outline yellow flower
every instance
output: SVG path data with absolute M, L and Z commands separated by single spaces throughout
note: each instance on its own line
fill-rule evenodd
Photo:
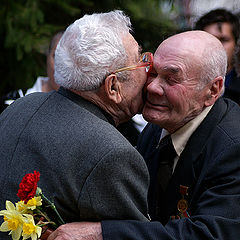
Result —
M 27 204 L 24 203 L 24 201 L 20 201 L 16 203 L 16 210 L 23 214 L 24 213 L 32 213 L 28 211 L 30 210 L 34 210 L 37 207 L 42 205 L 42 201 L 41 196 L 37 196 L 39 197 L 35 197 L 31 199 L 27 202 Z
M 27 213 L 28 209 L 28 208 L 27 204 L 24 204 L 24 201 L 20 201 L 16 203 L 16 210 L 20 212 L 21 213 Z
M 32 240 L 37 240 L 41 235 L 42 228 L 36 225 L 35 224 L 34 219 L 32 215 L 24 214 L 25 217 L 23 225 L 23 230 L 22 234 L 23 240 L 31 237 Z
M 42 205 L 42 201 L 41 196 L 37 196 L 39 197 L 34 197 L 27 202 L 27 204 L 28 208 L 32 210 L 36 209 L 37 206 L 41 206 Z
M 4 210 L 0 211 L 0 215 L 4 216 L 4 221 L 1 225 L 0 227 L 0 231 L 5 232 L 10 231 L 10 233 L 8 234 L 12 235 L 12 239 L 15 240 L 19 240 L 21 236 L 22 230 L 22 226 L 24 218 L 23 217 L 16 209 L 13 203 L 9 201 L 6 201 L 6 210 Z

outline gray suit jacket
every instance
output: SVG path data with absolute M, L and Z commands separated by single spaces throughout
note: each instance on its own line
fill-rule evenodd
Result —
M 147 191 L 149 183 L 148 171 L 145 162 L 138 152 L 131 145 L 109 122 L 110 118 L 95 105 L 83 99 L 79 96 L 61 87 L 58 92 L 54 91 L 49 93 L 34 93 L 17 100 L 0 115 L 0 159 L 1 163 L 0 174 L 0 210 L 5 209 L 5 199 L 15 202 L 19 200 L 16 194 L 18 190 L 18 185 L 25 174 L 35 170 L 41 172 L 40 181 L 38 185 L 49 198 L 53 197 L 58 210 L 66 222 L 85 220 L 118 219 L 130 219 L 147 220 Z

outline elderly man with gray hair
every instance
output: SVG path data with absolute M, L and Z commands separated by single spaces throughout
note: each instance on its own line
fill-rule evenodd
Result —
M 0 180 L 0 209 L 4 209 L 6 200 L 17 201 L 17 189 L 22 177 L 28 172 L 39 171 L 41 175 L 39 184 L 43 189 L 46 196 L 53 197 L 60 214 L 66 222 L 70 222 L 84 220 L 93 221 L 105 219 L 132 219 L 148 221 L 147 192 L 149 181 L 148 171 L 144 160 L 134 147 L 116 130 L 115 126 L 132 118 L 137 113 L 141 113 L 143 106 L 143 88 L 147 78 L 147 71 L 152 67 L 152 57 L 151 53 L 140 54 L 140 47 L 131 34 L 131 26 L 129 18 L 120 11 L 114 11 L 107 13 L 86 15 L 69 26 L 64 33 L 56 49 L 55 56 L 55 82 L 61 86 L 59 90 L 48 93 L 34 93 L 17 100 L 0 115 L 0 157 L 1 161 Z M 0 239 L 8 239 L 8 234 L 0 233 Z

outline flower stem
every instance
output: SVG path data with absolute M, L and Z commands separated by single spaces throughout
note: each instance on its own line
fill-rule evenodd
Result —
M 44 196 L 44 194 L 40 193 L 40 195 L 44 201 L 48 204 L 55 213 L 58 219 L 57 219 L 60 225 L 65 224 L 64 220 L 62 218 L 58 212 L 55 206 L 49 199 Z

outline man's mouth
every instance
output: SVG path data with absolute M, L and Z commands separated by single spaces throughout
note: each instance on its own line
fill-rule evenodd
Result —
M 145 105 L 149 107 L 155 108 L 159 108 L 157 109 L 162 108 L 160 109 L 165 108 L 169 108 L 168 104 L 167 103 L 153 102 L 151 100 L 147 99 Z

